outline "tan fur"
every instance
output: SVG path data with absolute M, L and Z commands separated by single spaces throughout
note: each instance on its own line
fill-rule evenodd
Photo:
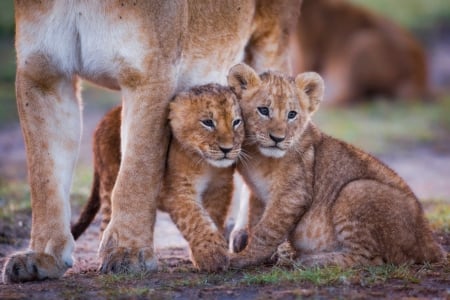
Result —
M 318 106 L 324 94 L 324 83 L 317 73 L 301 73 L 294 79 L 275 72 L 268 72 L 258 76 L 250 67 L 240 64 L 230 70 L 229 83 L 241 98 L 240 102 L 246 126 L 246 139 L 242 148 L 248 155 L 248 159 L 238 165 L 238 170 L 251 189 L 255 198 L 266 208 L 262 211 L 258 209 L 250 212 L 260 211 L 259 220 L 251 229 L 248 245 L 242 252 L 232 257 L 231 266 L 240 267 L 260 263 L 271 257 L 282 242 L 289 239 L 297 253 L 299 263 L 306 266 L 317 265 L 337 265 L 342 267 L 387 263 L 434 262 L 443 259 L 443 251 L 434 240 L 419 202 L 405 182 L 394 172 L 372 156 L 346 143 L 333 138 L 321 132 L 309 119 Z M 261 115 L 261 108 L 268 108 L 268 116 Z M 269 136 L 278 138 L 277 142 Z
M 244 136 L 244 126 L 241 118 L 239 105 L 235 96 L 228 88 L 211 84 L 192 89 L 177 96 L 170 104 L 170 126 L 174 137 L 170 145 L 167 168 L 161 193 L 158 199 L 158 208 L 168 212 L 190 245 L 194 263 L 200 270 L 215 271 L 228 268 L 227 244 L 223 236 L 225 221 L 230 204 L 233 187 L 233 178 L 234 166 L 230 166 L 238 158 Z M 91 195 L 79 219 L 71 229 L 75 239 L 85 230 L 101 206 L 102 212 L 101 232 L 107 226 L 110 220 L 111 193 L 120 165 L 120 120 L 121 106 L 109 111 L 99 124 L 94 135 L 94 180 Z M 222 162 L 225 154 L 220 148 L 225 149 L 228 167 L 221 168 L 212 166 L 209 160 L 216 164 Z M 216 128 L 207 129 L 200 121 L 213 120 Z
M 163 1 L 159 0 L 143 1 L 128 0 L 118 1 L 37 1 L 15 0 L 17 68 L 17 103 L 26 146 L 33 217 L 29 254 L 17 253 L 9 257 L 4 267 L 3 282 L 12 282 L 59 277 L 73 264 L 72 253 L 75 244 L 70 231 L 70 214 L 69 193 L 80 140 L 81 128 L 78 81 L 81 77 L 103 86 L 122 91 L 123 107 L 121 130 L 121 165 L 112 193 L 112 218 L 103 235 L 99 250 L 102 272 L 137 272 L 157 269 L 153 246 L 153 227 L 155 219 L 156 199 L 160 189 L 168 140 L 167 119 L 169 101 L 177 92 L 193 86 L 212 82 L 225 83 L 229 67 L 243 60 L 248 52 L 259 60 L 252 60 L 253 67 L 260 69 L 269 67 L 277 69 L 286 68 L 288 55 L 283 43 L 299 11 L 298 7 L 291 9 L 298 0 L 271 1 L 265 0 L 241 1 Z M 33 277 L 29 271 L 28 264 L 45 276 Z M 270 32 L 271 39 L 264 39 L 261 30 Z M 47 264 L 42 261 L 50 255 L 54 260 Z M 268 4 L 275 13 L 264 13 Z M 49 272 L 41 272 L 47 265 L 53 266 Z
M 303 0 L 297 30 L 299 49 L 298 63 L 295 67 L 297 73 L 308 71 L 314 71 L 322 73 L 328 88 L 324 100 L 336 104 L 344 104 L 367 99 L 374 96 L 396 97 L 404 100 L 421 99 L 428 96 L 427 69 L 425 51 L 418 41 L 408 32 L 393 22 L 363 8 L 343 0 Z

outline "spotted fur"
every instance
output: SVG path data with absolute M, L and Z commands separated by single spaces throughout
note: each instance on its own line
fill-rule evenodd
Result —
M 214 84 L 210 84 L 193 88 L 176 96 L 170 104 L 170 125 L 173 137 L 170 147 L 163 187 L 158 199 L 158 207 L 168 212 L 175 223 L 190 245 L 194 264 L 201 270 L 214 271 L 228 268 L 227 244 L 223 236 L 225 221 L 232 196 L 234 164 L 240 154 L 244 131 L 239 105 L 235 96 L 230 89 Z M 121 106 L 109 112 L 100 123 L 94 135 L 94 164 L 95 168 L 94 179 L 91 195 L 77 223 L 72 226 L 72 233 L 76 239 L 88 226 L 97 212 L 101 201 L 102 217 L 101 232 L 105 229 L 110 221 L 111 211 L 111 194 L 120 164 L 120 120 Z

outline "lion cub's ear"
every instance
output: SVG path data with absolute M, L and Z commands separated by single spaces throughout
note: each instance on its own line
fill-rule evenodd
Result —
M 233 90 L 239 98 L 250 96 L 254 93 L 259 86 L 261 82 L 261 80 L 256 72 L 249 66 L 245 64 L 241 63 L 236 65 L 231 68 L 227 77 L 228 83 Z
M 302 73 L 298 75 L 295 79 L 295 83 L 299 93 L 301 97 L 300 98 L 302 103 L 308 110 L 311 113 L 315 112 L 323 98 L 324 92 L 324 82 L 321 76 L 314 72 L 305 72 L 307 73 Z M 308 98 L 306 102 L 302 94 L 306 94 L 307 98 Z

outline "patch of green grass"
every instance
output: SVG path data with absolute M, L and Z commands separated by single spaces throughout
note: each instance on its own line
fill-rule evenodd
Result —
M 152 272 L 140 272 L 136 273 L 124 273 L 112 274 L 100 275 L 100 276 L 96 278 L 96 281 L 106 287 L 113 287 L 120 283 L 124 282 L 141 281 L 155 273 Z
M 28 183 L 21 181 L 2 181 L 0 178 L 0 218 L 7 218 L 12 216 L 16 211 L 31 211 L 30 190 Z M 71 201 L 72 205 L 81 206 L 85 203 L 89 195 L 92 181 L 92 171 L 91 167 L 85 166 L 81 166 L 76 169 L 71 194 Z
M 450 134 L 450 122 L 448 117 L 450 114 L 450 98 L 446 98 L 434 103 L 415 103 L 409 104 L 393 102 L 376 102 L 363 104 L 348 108 L 349 107 L 342 108 L 324 107 L 317 112 L 313 119 L 316 124 L 326 133 L 350 143 L 372 153 L 379 154 L 385 153 L 403 146 L 409 147 L 411 144 L 430 143 L 438 139 L 444 134 Z
M 430 203 L 425 211 L 425 214 L 431 225 L 434 230 L 439 230 L 448 233 L 450 232 L 450 203 L 442 201 L 436 202 L 432 201 L 434 202 Z
M 355 274 L 353 269 L 347 269 L 345 270 L 337 267 L 315 268 L 308 268 L 304 269 L 296 268 L 293 270 L 284 269 L 284 268 L 275 267 L 267 272 L 259 272 L 245 273 L 241 282 L 241 283 L 249 285 L 260 284 L 264 285 L 267 284 L 277 284 L 283 282 L 309 282 L 319 286 L 337 283 L 343 283 L 347 282 L 349 278 L 353 277 Z
M 0 182 L 0 218 L 9 218 L 14 215 L 15 212 L 24 210 L 31 211 L 30 194 L 29 187 L 27 183 L 21 182 L 11 181 L 13 182 Z
M 399 279 L 409 283 L 420 283 L 420 280 L 416 273 L 411 269 L 409 265 L 403 265 L 397 266 L 390 264 L 386 264 L 379 266 L 371 266 L 362 268 L 360 272 L 360 284 L 364 286 L 377 284 L 381 284 L 391 279 Z
M 403 265 L 397 266 L 390 264 L 385 265 L 343 269 L 335 266 L 326 267 L 300 268 L 288 269 L 276 267 L 268 271 L 254 271 L 244 273 L 243 277 L 239 282 L 240 284 L 251 285 L 274 285 L 286 282 L 309 282 L 316 286 L 325 286 L 323 285 L 358 283 L 364 286 L 373 285 L 383 283 L 389 280 L 394 279 L 402 280 L 406 283 L 419 283 L 420 279 L 417 273 L 408 265 Z
M 186 276 L 182 278 L 173 280 L 169 282 L 165 282 L 163 285 L 166 289 L 170 289 L 186 287 L 192 288 L 196 287 L 200 287 L 220 285 L 226 284 L 233 285 L 239 283 L 238 275 L 239 271 L 235 270 L 228 270 L 228 271 L 215 274 L 216 273 L 206 273 L 196 274 L 196 276 Z M 191 272 L 190 270 L 186 272 Z

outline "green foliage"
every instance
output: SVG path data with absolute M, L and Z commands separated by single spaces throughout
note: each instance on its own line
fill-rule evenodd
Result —
M 13 181 L 7 182 L 0 181 L 0 218 L 9 218 L 14 215 L 15 212 L 24 210 L 31 211 L 30 194 L 29 187 L 26 183 L 22 182 Z
M 430 223 L 433 229 L 436 230 L 443 231 L 449 233 L 450 231 L 450 203 L 442 201 L 433 201 L 431 202 L 427 202 L 427 206 L 425 212 L 426 216 Z
M 433 103 L 413 103 L 409 104 L 394 102 L 380 101 L 342 108 L 321 107 L 313 118 L 316 124 L 326 133 L 355 145 L 371 153 L 382 154 L 399 148 L 411 146 L 411 144 L 430 143 L 450 134 L 450 122 L 448 117 L 450 113 L 450 97 Z
M 18 211 L 31 211 L 30 192 L 29 186 L 25 181 L 3 180 L 0 177 L 0 218 L 8 218 Z M 87 199 L 89 194 L 92 180 L 92 171 L 91 167 L 81 166 L 75 170 L 74 181 L 72 187 L 71 196 L 72 204 L 81 207 Z
M 13 0 L 1 0 L 0 3 L 0 37 L 12 37 L 14 34 L 14 4 Z
M 349 0 L 356 3 L 378 12 L 381 14 L 386 16 L 406 27 L 416 29 L 429 29 L 448 19 L 449 21 L 450 13 L 450 2 L 447 0 L 398 0 L 394 1 L 390 0 Z

